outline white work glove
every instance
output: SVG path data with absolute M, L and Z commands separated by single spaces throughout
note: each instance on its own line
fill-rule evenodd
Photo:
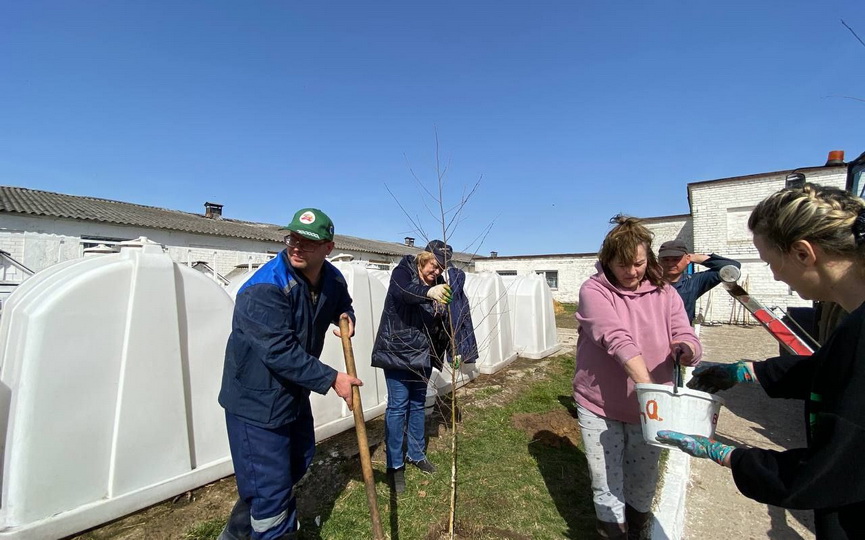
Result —
M 448 284 L 440 284 L 430 288 L 427 293 L 427 297 L 428 297 L 437 302 L 444 304 L 449 304 L 452 298 L 451 295 L 451 290 Z

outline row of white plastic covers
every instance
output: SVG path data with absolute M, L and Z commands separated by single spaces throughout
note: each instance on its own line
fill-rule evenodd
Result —
M 230 330 L 234 292 L 250 275 L 241 276 L 225 290 L 202 273 L 172 261 L 161 246 L 142 239 L 126 243 L 120 253 L 85 258 L 56 265 L 34 275 L 9 297 L 0 320 L 0 442 L 3 461 L 0 498 L 0 538 L 39 538 L 62 537 L 108 521 L 232 473 L 222 410 L 217 403 L 224 349 Z M 457 387 L 484 373 L 494 373 L 517 357 L 539 358 L 555 350 L 556 337 L 549 290 L 539 276 L 514 281 L 507 290 L 498 275 L 468 275 L 466 284 L 480 350 L 479 362 L 459 368 Z M 382 414 L 387 400 L 383 374 L 368 364 L 390 274 L 343 261 L 336 264 L 347 279 L 357 315 L 357 331 L 353 342 L 366 418 Z M 342 401 L 332 394 L 312 397 L 318 440 L 351 428 L 354 420 Z M 321 360 L 344 371 L 341 343 L 330 333 Z M 451 373 L 434 373 L 427 402 L 451 388 Z

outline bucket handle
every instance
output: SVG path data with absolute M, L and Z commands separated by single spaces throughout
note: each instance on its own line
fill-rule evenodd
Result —
M 680 360 L 682 353 L 681 349 L 677 349 L 674 358 L 673 384 L 674 394 L 678 394 L 678 388 L 682 386 L 683 382 L 681 372 L 681 364 Z

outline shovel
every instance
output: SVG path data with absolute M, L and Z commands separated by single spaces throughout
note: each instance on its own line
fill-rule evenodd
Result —
M 359 387 L 352 386 L 352 407 L 362 469 L 362 474 L 365 485 L 368 504 L 372 522 L 374 540 L 385 540 L 377 504 L 377 497 L 371 462 Z M 350 335 L 349 320 L 346 316 L 339 319 L 339 325 L 347 373 L 353 377 L 357 377 L 355 363 Z

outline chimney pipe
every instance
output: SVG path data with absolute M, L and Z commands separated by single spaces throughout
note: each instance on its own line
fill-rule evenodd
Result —
M 223 205 L 221 204 L 209 202 L 205 202 L 205 217 L 211 219 L 222 219 L 222 213 Z
M 415 239 L 411 237 L 405 237 L 404 241 L 406 246 L 411 247 L 413 247 Z

